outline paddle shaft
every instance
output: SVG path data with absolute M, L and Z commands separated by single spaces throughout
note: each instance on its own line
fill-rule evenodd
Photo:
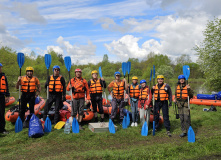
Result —
M 71 94 L 71 99 L 73 105 L 73 100 L 72 91 L 72 87 L 70 90 Z M 70 71 L 68 71 L 69 75 L 69 78 L 70 86 L 71 84 Z
M 21 108 L 21 81 L 20 79 L 19 92 L 19 112 Z M 21 75 L 21 67 L 20 69 L 20 77 Z
M 49 86 L 47 84 L 47 101 L 49 98 Z M 49 75 L 49 69 L 47 69 L 47 78 Z

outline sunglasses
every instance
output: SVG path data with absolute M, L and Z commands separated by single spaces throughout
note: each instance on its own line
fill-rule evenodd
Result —
M 60 69 L 53 69 L 56 71 L 60 71 Z

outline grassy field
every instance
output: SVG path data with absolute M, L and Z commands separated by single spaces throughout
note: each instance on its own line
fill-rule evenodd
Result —
M 173 113 L 173 108 L 170 108 L 170 116 L 172 137 L 171 138 L 167 136 L 164 126 L 157 132 L 155 136 L 152 136 L 152 124 L 150 124 L 149 135 L 146 137 L 141 136 L 141 126 L 125 129 L 118 125 L 118 129 L 116 134 L 104 133 L 92 133 L 88 128 L 87 124 L 84 125 L 85 130 L 80 132 L 79 134 L 63 134 L 64 130 L 52 130 L 52 132 L 36 139 L 28 137 L 28 129 L 23 129 L 23 131 L 19 133 L 14 133 L 14 125 L 7 121 L 6 128 L 10 133 L 7 135 L 0 134 L 0 159 L 206 159 L 221 159 L 221 127 L 220 123 L 221 119 L 220 113 L 221 111 L 221 107 L 217 107 L 217 112 L 203 112 L 203 108 L 207 107 L 209 106 L 203 106 L 191 105 L 191 110 L 192 126 L 196 135 L 196 143 L 189 143 L 186 138 L 179 138 L 179 134 L 181 133 L 180 126 L 180 121 L 175 119 L 175 115 Z M 106 117 L 106 121 L 108 121 L 108 117 Z

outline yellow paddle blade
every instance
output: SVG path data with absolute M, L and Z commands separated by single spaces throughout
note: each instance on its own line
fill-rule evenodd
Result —
M 65 124 L 65 122 L 63 121 L 59 121 L 54 127 L 54 129 L 61 129 Z

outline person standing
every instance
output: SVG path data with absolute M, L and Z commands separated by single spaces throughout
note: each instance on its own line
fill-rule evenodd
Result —
M 140 93 L 141 86 L 138 83 L 138 77 L 134 76 L 132 78 L 132 83 L 133 84 L 129 85 L 129 88 L 130 102 L 132 114 L 132 121 L 131 125 L 133 128 L 133 126 L 137 127 L 138 123 L 137 125 L 139 115 L 138 108 L 138 101 Z
M 19 89 L 19 85 L 21 85 L 21 93 L 22 91 L 21 100 L 21 107 L 19 113 L 20 119 L 21 117 L 22 122 L 24 122 L 25 114 L 27 106 L 27 103 L 29 103 L 30 114 L 34 114 L 34 110 L 35 100 L 38 96 L 41 90 L 41 88 L 39 80 L 37 77 L 33 76 L 34 71 L 33 67 L 27 67 L 26 70 L 26 75 L 24 76 L 19 76 L 16 85 L 16 89 Z
M 4 134 L 8 134 L 8 133 L 5 128 L 5 123 L 6 125 L 5 118 L 5 102 L 6 104 L 9 100 L 10 93 L 9 92 L 7 77 L 6 78 L 5 73 L 2 72 L 2 68 L 3 66 L 0 62 L 0 133 Z
M 57 65 L 56 64 L 53 68 L 53 75 L 49 76 L 47 79 L 45 86 L 46 89 L 48 85 L 49 91 L 49 98 L 46 102 L 46 104 L 44 108 L 44 112 L 43 119 L 45 121 L 47 117 L 47 115 L 53 103 L 55 102 L 55 110 L 54 121 L 55 125 L 58 121 L 59 123 L 59 111 L 62 107 L 63 106 L 62 102 L 66 100 L 66 88 L 64 76 L 60 75 L 60 67 Z
M 181 124 L 181 127 L 182 133 L 178 136 L 183 137 L 187 136 L 187 132 L 191 123 L 190 114 L 188 106 L 188 95 L 190 99 L 193 97 L 193 90 L 191 89 L 189 84 L 186 84 L 185 76 L 183 75 L 179 75 L 178 78 L 178 82 L 176 87 L 174 103 L 177 103 L 179 116 Z
M 154 95 L 155 102 L 154 109 L 154 119 L 156 126 L 155 125 L 156 130 L 156 132 L 159 127 L 159 113 L 161 108 L 162 108 L 164 123 L 165 129 L 166 127 L 167 132 L 166 132 L 169 137 L 171 137 L 172 136 L 170 132 L 170 127 L 169 112 L 169 108 L 171 106 L 172 106 L 172 92 L 170 87 L 168 84 L 164 83 L 164 76 L 162 75 L 158 75 L 157 78 L 157 83 L 156 85 L 152 87 L 152 92 Z M 169 101 L 169 106 L 168 108 L 168 99 Z
M 99 112 L 101 117 L 100 122 L 104 122 L 104 114 L 102 102 L 103 101 L 102 94 L 102 90 L 103 92 L 102 88 L 106 88 L 106 82 L 105 82 L 103 77 L 100 79 L 98 79 L 98 72 L 95 70 L 91 72 L 92 78 L 89 82 L 88 80 L 88 85 L 90 90 L 90 94 L 91 100 L 92 105 L 95 119 L 95 122 L 98 122 L 97 108 L 98 106 Z
M 119 104 L 120 116 L 120 120 L 119 122 L 122 126 L 122 122 L 124 117 L 123 109 L 125 105 L 124 98 L 124 90 L 127 90 L 127 82 L 125 78 L 122 80 L 120 80 L 120 72 L 116 71 L 114 75 L 115 79 L 109 84 L 107 88 L 109 92 L 109 93 L 112 97 L 111 106 L 112 104 L 111 116 L 109 117 L 113 120 L 112 121 L 115 119 L 117 112 L 118 106 Z M 111 93 L 111 89 L 112 87 L 112 91 Z
M 146 117 L 146 121 L 148 126 L 149 126 L 150 112 L 152 108 L 151 99 L 152 101 L 152 95 L 151 91 L 147 85 L 146 84 L 146 79 L 145 81 L 144 79 L 140 81 L 141 88 L 139 98 L 138 105 L 138 109 L 140 112 L 140 119 L 141 125 L 142 127 L 145 121 L 145 117 Z
M 82 78 L 82 73 L 81 69 L 77 68 L 75 71 L 75 77 L 71 79 L 72 80 L 68 83 L 67 90 L 67 91 L 71 91 L 69 90 L 72 89 L 73 102 L 72 106 L 72 110 L 71 114 L 72 118 L 77 116 L 78 113 L 78 115 L 79 129 L 82 130 L 82 121 L 84 112 L 85 94 L 86 92 L 86 103 L 88 104 L 90 100 L 89 89 L 88 84 L 86 80 Z

